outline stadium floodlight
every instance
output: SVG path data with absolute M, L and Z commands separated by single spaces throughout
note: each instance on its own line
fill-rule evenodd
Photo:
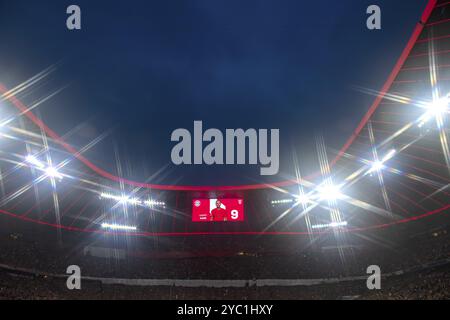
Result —
M 301 195 L 297 196 L 296 201 L 297 199 L 297 203 L 302 204 L 307 204 L 311 202 L 311 198 L 306 194 Z
M 390 150 L 383 159 L 378 161 L 373 162 L 369 171 L 368 170 L 369 175 L 371 173 L 380 171 L 384 169 L 385 167 L 385 163 L 392 158 L 393 158 L 397 151 L 395 150 Z
M 32 155 L 28 155 L 26 158 L 26 162 L 35 166 L 42 169 L 45 167 L 43 163 L 42 163 L 38 160 Z
M 63 179 L 63 176 L 58 172 L 56 168 L 50 166 L 45 169 L 45 172 L 46 176 L 53 178 L 57 178 L 61 180 Z
M 386 162 L 394 157 L 397 152 L 395 149 L 393 149 L 389 151 L 388 154 L 385 155 L 385 157 L 383 157 L 382 161 L 383 163 Z
M 100 198 L 114 200 L 122 204 L 140 205 L 142 204 L 142 201 L 137 198 L 131 198 L 127 196 L 124 195 L 118 196 L 106 193 L 101 193 L 100 196 Z
M 106 199 L 110 199 L 120 201 L 121 197 L 116 196 L 106 193 L 101 193 L 100 196 L 100 198 Z
M 271 201 L 272 206 L 287 204 L 293 203 L 295 201 L 292 199 L 283 199 L 279 200 L 275 200 Z
M 107 193 L 100 193 L 100 198 L 113 200 L 118 202 L 119 203 L 123 204 L 127 204 L 135 206 L 143 206 L 151 208 L 156 207 L 165 207 L 166 203 L 162 201 L 158 201 L 151 199 L 146 200 L 144 201 L 136 197 L 131 197 L 124 195 L 119 196 Z
M 64 176 L 60 174 L 57 169 L 51 166 L 46 167 L 43 163 L 39 161 L 36 157 L 32 155 L 28 155 L 26 158 L 26 162 L 34 166 L 39 169 L 43 170 L 45 172 L 45 176 L 52 178 L 57 178 L 60 180 L 62 180 Z
M 141 203 L 141 201 L 137 198 L 129 198 L 125 201 L 128 203 L 132 205 L 140 205 Z
M 426 124 L 430 119 L 433 119 L 443 115 L 449 112 L 450 94 L 450 93 L 445 96 L 445 97 L 432 102 L 425 105 L 426 112 L 419 119 L 419 128 Z
M 342 222 L 335 222 L 327 224 L 320 224 L 314 225 L 313 224 L 312 229 L 320 229 L 335 228 L 344 227 L 348 225 L 348 222 L 344 221 Z
M 369 171 L 369 173 L 377 172 L 383 170 L 385 167 L 383 162 L 381 161 L 375 161 L 377 162 L 373 162 L 371 167 Z
M 104 229 L 116 230 L 131 231 L 136 231 L 137 229 L 137 227 L 133 226 L 129 226 L 116 224 L 102 223 L 101 227 Z
M 165 202 L 152 200 L 150 199 L 151 200 L 146 200 L 144 203 L 144 205 L 151 208 L 154 207 L 164 207 L 166 206 Z
M 342 195 L 341 190 L 340 192 L 340 187 L 332 184 L 325 184 L 318 187 L 320 188 L 317 189 L 319 197 L 320 200 L 324 200 L 331 201 L 339 199 Z

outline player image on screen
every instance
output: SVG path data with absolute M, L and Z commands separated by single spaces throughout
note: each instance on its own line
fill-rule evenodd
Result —
M 216 208 L 212 209 L 210 213 L 210 221 L 227 221 L 227 213 L 226 208 L 219 199 L 216 202 Z
M 232 199 L 228 198 L 219 199 L 215 198 L 209 199 L 193 199 L 192 220 L 194 222 L 240 222 L 244 221 L 244 200 L 236 198 Z

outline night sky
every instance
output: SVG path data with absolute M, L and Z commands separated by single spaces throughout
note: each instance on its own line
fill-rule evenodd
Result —
M 167 176 L 155 182 L 193 184 L 236 184 L 260 181 L 259 167 L 176 167 L 170 164 L 171 132 L 178 128 L 188 128 L 192 133 L 194 120 L 202 120 L 206 128 L 280 128 L 281 170 L 278 176 L 263 179 L 270 181 L 284 179 L 292 174 L 292 158 L 294 150 L 305 173 L 313 170 L 316 136 L 323 136 L 328 146 L 337 149 L 345 142 L 373 101 L 372 97 L 355 90 L 355 86 L 380 89 L 408 40 L 426 4 L 427 0 L 401 0 L 277 1 L 273 0 L 105 1 L 46 1 L 0 0 L 0 83 L 13 87 L 53 64 L 58 63 L 58 69 L 31 94 L 37 97 L 47 95 L 63 86 L 67 86 L 62 92 L 39 108 L 39 112 L 48 125 L 62 135 L 77 125 L 86 122 L 84 127 L 69 142 L 82 145 L 109 128 L 113 128 L 109 140 L 88 153 L 87 157 L 108 170 L 114 170 L 114 140 L 122 159 L 132 168 L 129 177 L 142 180 L 168 163 Z M 68 31 L 65 25 L 66 7 L 71 4 L 80 5 L 82 12 L 82 31 Z M 382 9 L 382 31 L 369 31 L 366 27 L 366 7 L 377 3 Z

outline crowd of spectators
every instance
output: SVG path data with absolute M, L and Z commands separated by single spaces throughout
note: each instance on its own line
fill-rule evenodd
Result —
M 264 240 L 255 238 L 253 248 L 250 240 L 245 242 L 245 248 L 239 247 L 234 250 L 214 251 L 214 243 L 206 247 L 196 246 L 191 241 L 180 248 L 180 243 L 176 243 L 176 250 L 184 254 L 171 254 L 166 258 L 161 252 L 171 253 L 168 246 L 159 249 L 159 257 L 155 258 L 154 252 L 130 251 L 123 257 L 103 258 L 87 255 L 82 246 L 50 245 L 46 242 L 33 240 L 19 233 L 1 235 L 0 263 L 14 269 L 26 269 L 33 272 L 14 272 L 0 268 L 0 298 L 47 299 L 97 299 L 101 298 L 110 299 L 245 299 L 342 299 L 346 298 L 373 299 L 449 299 L 450 284 L 450 265 L 444 263 L 434 268 L 425 265 L 450 259 L 450 234 L 447 227 L 439 230 L 414 236 L 401 246 L 389 248 L 382 246 L 342 247 L 337 249 L 309 248 L 298 250 L 288 247 L 286 243 L 264 246 Z M 65 274 L 68 265 L 79 265 L 83 276 L 106 278 L 145 279 L 208 279 L 213 280 L 300 279 L 338 279 L 365 275 L 368 265 L 379 265 L 383 275 L 401 270 L 408 271 L 402 276 L 392 275 L 383 280 L 383 291 L 368 291 L 365 280 L 345 281 L 333 284 L 284 288 L 280 287 L 256 287 L 215 289 L 207 288 L 155 287 L 143 287 L 104 285 L 97 281 L 83 282 L 82 292 L 68 292 L 64 280 L 51 276 Z M 233 244 L 221 240 L 220 246 L 232 249 Z
M 19 274 L 12 274 L 5 271 L 0 271 L 0 299 L 37 299 L 41 300 L 56 299 L 117 299 L 126 300 L 130 299 L 173 300 L 267 300 L 271 299 L 280 300 L 346 300 L 350 299 L 373 300 L 427 300 L 450 299 L 450 266 L 445 266 L 437 269 L 422 271 L 400 276 L 383 279 L 381 290 L 368 291 L 364 280 L 312 286 L 290 287 L 256 287 L 234 288 L 202 288 L 134 286 L 112 285 L 106 285 L 96 281 L 83 281 L 81 290 L 68 290 L 64 279 L 57 279 L 46 276 L 35 276 Z

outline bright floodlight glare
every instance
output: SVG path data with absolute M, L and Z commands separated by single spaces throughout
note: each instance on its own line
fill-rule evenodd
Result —
M 111 194 L 105 193 L 101 193 L 100 198 L 109 199 L 114 200 L 120 203 L 127 204 L 136 205 L 140 205 L 141 203 L 141 201 L 137 198 L 131 198 L 125 195 L 117 196 Z
M 431 119 L 433 119 L 444 114 L 445 113 L 449 111 L 450 94 L 449 94 L 443 98 L 439 99 L 436 101 L 427 104 L 426 106 L 426 110 L 427 110 L 423 116 L 419 118 L 419 127 L 421 127 Z
M 106 193 L 101 193 L 100 197 L 106 199 L 110 199 L 120 201 L 122 201 L 123 197 L 116 196 Z
M 48 177 L 54 178 L 63 179 L 63 177 L 56 169 L 52 167 L 49 167 L 45 169 L 45 172 Z
M 311 202 L 311 200 L 309 196 L 305 194 L 301 195 L 300 194 L 297 198 L 297 203 L 303 204 L 307 204 Z
M 130 198 L 127 196 L 123 195 L 121 196 L 115 197 L 116 200 L 121 203 L 128 203 L 130 202 Z
M 150 207 L 165 207 L 165 202 L 152 200 L 147 200 L 143 203 L 147 206 Z
M 319 196 L 321 200 L 326 200 L 330 201 L 335 200 L 341 197 L 342 195 L 338 186 L 332 185 L 324 185 L 318 188 L 318 190 Z
M 102 223 L 101 227 L 104 229 L 118 230 L 131 231 L 136 231 L 137 229 L 137 227 L 133 226 L 120 225 L 116 224 Z
M 138 205 L 142 202 L 137 198 L 130 198 L 132 199 L 127 199 L 127 202 L 133 205 Z
M 288 204 L 293 202 L 293 199 L 282 199 L 280 200 L 275 200 L 271 201 L 271 203 L 273 206 L 278 205 Z
M 44 166 L 43 164 L 32 155 L 28 155 L 26 158 L 26 162 L 28 162 L 28 163 L 33 165 L 39 168 L 43 168 Z
M 369 169 L 369 173 L 381 171 L 385 167 L 383 162 L 381 161 L 377 161 L 373 163 L 370 170 Z
M 382 161 L 383 163 L 393 158 L 397 151 L 394 149 L 393 149 L 389 151 L 383 159 Z
M 61 181 L 63 178 L 63 176 L 58 172 L 56 168 L 50 166 L 46 168 L 45 169 L 45 165 L 32 155 L 28 155 L 26 158 L 26 162 L 40 169 L 43 169 L 47 177 L 56 178 L 60 179 Z
M 314 225 L 313 224 L 312 229 L 320 229 L 333 228 L 337 228 L 346 226 L 349 224 L 345 221 L 343 222 L 335 222 L 328 224 L 322 224 Z
M 136 197 L 132 198 L 128 196 L 124 195 L 118 196 L 107 193 L 101 193 L 99 198 L 114 200 L 122 204 L 128 204 L 136 206 L 144 206 L 152 208 L 155 207 L 164 207 L 166 206 L 165 202 L 161 201 L 156 201 L 151 199 L 144 201 Z
M 392 158 L 396 153 L 396 150 L 391 150 L 386 155 L 381 161 L 377 161 L 373 162 L 371 167 L 369 171 L 369 173 L 377 172 L 383 170 L 385 167 L 385 162 L 386 162 Z

